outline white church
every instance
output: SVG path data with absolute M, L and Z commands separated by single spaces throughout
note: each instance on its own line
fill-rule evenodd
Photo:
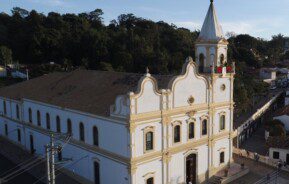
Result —
M 83 183 L 92 184 L 189 184 L 204 183 L 218 171 L 228 166 L 232 161 L 232 141 L 234 137 L 233 126 L 233 87 L 235 68 L 233 64 L 227 63 L 227 41 L 224 37 L 216 15 L 212 0 L 195 47 L 196 63 L 190 57 L 186 60 L 180 75 L 176 76 L 151 75 L 148 70 L 144 75 L 127 73 L 81 70 L 81 69 L 68 73 L 57 72 L 0 89 L 0 136 L 35 154 L 45 155 L 44 147 L 49 141 L 50 134 L 71 134 L 71 139 L 63 149 L 61 154 L 63 158 L 71 158 L 75 161 L 81 158 L 86 157 L 71 167 L 65 169 Z

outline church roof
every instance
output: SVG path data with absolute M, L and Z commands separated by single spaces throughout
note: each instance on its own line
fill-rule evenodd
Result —
M 218 21 L 217 15 L 214 6 L 213 2 L 212 0 L 208 11 L 204 22 L 199 36 L 199 40 L 204 41 L 217 41 L 217 42 L 224 38 L 223 31 L 221 26 Z
M 0 96 L 16 100 L 19 100 L 23 98 L 37 101 L 61 107 L 104 116 L 109 116 L 110 106 L 114 104 L 115 100 L 118 95 L 124 95 L 131 91 L 135 92 L 138 85 L 138 82 L 143 75 L 142 74 L 128 73 L 89 70 L 79 69 L 71 72 L 57 72 L 46 75 L 20 83 L 6 87 L 0 89 Z M 172 76 L 166 75 L 157 75 L 154 76 L 157 80 L 160 89 L 167 88 L 169 82 Z

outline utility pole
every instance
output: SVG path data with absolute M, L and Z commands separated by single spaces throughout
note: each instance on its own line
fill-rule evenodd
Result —
M 70 158 L 69 160 L 68 158 L 61 162 L 57 161 L 59 162 L 55 163 L 55 155 L 56 153 L 61 151 L 63 147 L 61 145 L 57 145 L 55 144 L 55 140 L 54 133 L 51 132 L 50 135 L 50 142 L 45 147 L 46 152 L 47 174 L 47 184 L 55 184 L 55 177 L 56 179 L 55 172 L 55 165 L 60 164 L 62 164 L 73 160 Z M 62 135 L 58 135 L 56 134 L 58 140 L 61 136 Z M 69 141 L 70 136 L 69 136 L 64 140 L 69 139 L 66 141 Z
M 49 145 L 48 143 L 45 147 L 46 153 L 46 158 L 47 166 L 46 164 L 47 168 L 47 184 L 51 184 L 50 179 L 51 179 L 50 176 L 50 166 L 49 151 Z
M 50 136 L 50 142 L 49 144 L 45 146 L 46 153 L 46 157 L 47 161 L 46 160 L 47 166 L 47 184 L 55 184 L 55 160 L 54 155 L 55 151 L 53 150 L 55 150 L 54 145 L 54 136 L 52 133 Z
M 50 147 L 51 145 L 50 150 L 50 156 L 51 160 L 50 158 L 51 166 L 50 164 L 51 168 L 51 176 L 50 174 L 51 180 L 51 184 L 55 184 L 55 159 L 54 155 L 55 151 L 53 150 L 55 150 L 54 145 L 54 136 L 55 135 L 51 134 L 50 141 Z

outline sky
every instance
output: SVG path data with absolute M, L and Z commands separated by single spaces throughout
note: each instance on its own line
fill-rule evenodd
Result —
M 39 12 L 46 14 L 52 11 L 60 13 L 75 13 L 88 12 L 98 8 L 102 9 L 104 13 L 104 23 L 107 24 L 112 20 L 117 18 L 120 14 L 132 13 L 136 16 L 156 21 L 164 21 L 168 23 L 172 23 L 180 27 L 184 27 L 192 30 L 201 29 L 209 4 L 210 0 L 0 0 L 0 12 L 10 13 L 13 7 L 20 7 L 29 10 L 33 9 Z M 224 33 L 229 32 L 234 32 L 238 34 L 247 34 L 266 39 L 270 39 L 272 35 L 275 35 L 280 33 L 286 36 L 289 36 L 289 0 L 215 0 L 214 4 L 218 15 L 219 22 L 221 23 Z

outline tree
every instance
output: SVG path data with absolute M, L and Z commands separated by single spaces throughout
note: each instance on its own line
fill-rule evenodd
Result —
M 280 120 L 275 119 L 270 121 L 265 122 L 264 127 L 265 125 L 265 130 L 269 131 L 270 135 L 270 136 L 275 137 L 285 137 L 286 135 L 286 131 L 284 125 Z
M 10 49 L 5 46 L 1 46 L 0 49 L 0 63 L 3 65 L 12 64 L 12 53 L 11 49 Z
M 14 7 L 11 12 L 12 12 L 13 15 L 17 14 L 23 18 L 27 17 L 29 15 L 29 11 L 26 10 L 19 7 Z

